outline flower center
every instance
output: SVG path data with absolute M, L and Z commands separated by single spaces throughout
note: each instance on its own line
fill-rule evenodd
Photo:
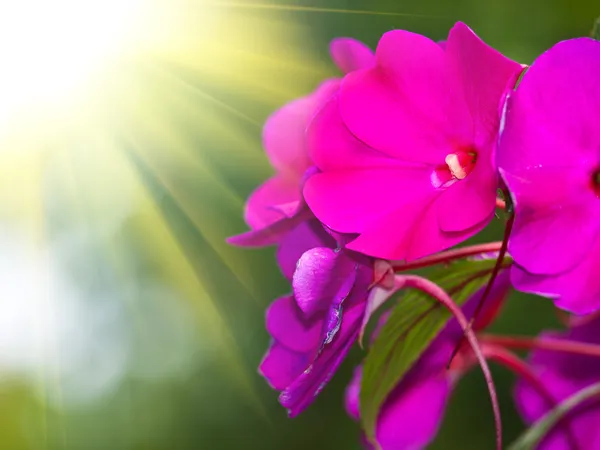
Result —
M 459 151 L 447 155 L 445 159 L 445 164 L 435 169 L 432 175 L 432 183 L 436 188 L 443 187 L 448 187 L 458 181 L 466 178 L 474 169 L 477 159 L 477 153 L 471 150 L 472 151 Z

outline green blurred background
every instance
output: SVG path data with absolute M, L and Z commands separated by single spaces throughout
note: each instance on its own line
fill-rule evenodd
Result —
M 464 21 L 492 46 L 526 64 L 560 39 L 587 35 L 600 8 L 597 2 L 580 0 L 388 0 L 282 0 L 269 3 L 184 0 L 135 2 L 138 9 L 123 25 L 126 30 L 138 29 L 135 38 L 100 61 L 87 46 L 96 41 L 85 34 L 101 18 L 91 2 L 81 1 L 76 9 L 60 0 L 27 1 L 28 9 L 15 31 L 34 38 L 29 48 L 19 48 L 20 38 L 1 35 L 15 60 L 3 58 L 0 105 L 10 96 L 11 108 L 0 108 L 0 368 L 0 449 L 112 449 L 116 450 L 185 449 L 359 449 L 359 428 L 343 413 L 343 391 L 353 368 L 364 356 L 357 348 L 311 409 L 291 421 L 256 369 L 270 341 L 263 324 L 265 308 L 273 299 L 289 291 L 274 262 L 273 249 L 249 251 L 226 246 L 225 237 L 245 230 L 242 214 L 245 197 L 272 172 L 261 148 L 261 123 L 277 107 L 312 90 L 323 78 L 336 73 L 327 53 L 328 42 L 335 36 L 352 36 L 374 47 L 382 33 L 399 27 L 443 40 L 454 21 Z M 433 449 L 488 449 L 493 445 L 493 422 L 486 388 L 480 373 L 475 370 L 460 382 Z M 548 300 L 514 295 L 494 329 L 531 335 L 558 322 Z M 514 439 L 523 427 L 512 405 L 513 376 L 494 366 L 505 423 L 506 441 Z M 49 73 L 62 80 L 74 70 L 68 65 L 85 57 L 98 62 L 77 89 L 58 90 Z M 108 37 L 116 34 L 110 11 L 95 33 Z M 61 45 L 47 44 L 60 29 L 69 31 Z M 501 224 L 497 223 L 481 238 L 498 239 Z M 59 64 L 53 54 L 57 48 L 70 50 Z M 67 7 L 55 16 L 65 22 L 48 24 L 53 10 Z M 0 16 L 10 17 L 10 1 L 0 6 Z

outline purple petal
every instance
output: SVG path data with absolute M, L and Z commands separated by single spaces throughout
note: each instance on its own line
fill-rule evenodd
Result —
M 302 222 L 283 236 L 277 249 L 277 260 L 280 268 L 285 277 L 291 281 L 298 262 L 302 255 L 307 251 L 316 247 L 323 247 L 336 248 L 336 241 L 323 227 L 316 218 Z
M 339 303 L 348 296 L 354 284 L 356 277 L 356 262 L 350 258 L 342 251 L 322 247 L 318 247 L 309 250 L 302 255 L 297 264 L 297 268 L 293 275 L 292 284 L 296 300 L 301 310 L 309 316 L 328 308 L 334 303 Z
M 290 350 L 296 352 L 309 354 L 320 346 L 323 324 L 322 320 L 307 320 L 298 308 L 294 298 L 290 296 L 278 299 L 271 304 L 266 313 L 266 324 L 267 330 L 276 341 Z
M 267 380 L 271 387 L 277 390 L 282 390 L 289 386 L 308 366 L 312 358 L 312 354 L 306 354 L 295 352 L 276 342 L 274 342 L 268 350 L 259 367 L 259 373 Z
M 280 395 L 280 403 L 288 409 L 290 416 L 294 417 L 308 407 L 332 377 L 339 366 L 356 340 L 364 312 L 364 302 L 344 310 L 339 330 L 330 343 L 325 344 L 312 365 L 295 379 Z

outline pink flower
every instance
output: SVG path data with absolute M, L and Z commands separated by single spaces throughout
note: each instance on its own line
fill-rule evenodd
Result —
M 340 79 L 334 78 L 325 81 L 311 94 L 288 103 L 269 117 L 263 129 L 263 145 L 276 174 L 255 190 L 248 199 L 245 211 L 245 219 L 252 231 L 229 239 L 230 243 L 241 245 L 267 245 L 278 241 L 282 236 L 306 217 L 302 191 L 305 174 L 312 165 L 306 146 L 305 130 L 314 115 L 339 87 Z M 349 38 L 339 38 L 332 41 L 330 48 L 331 57 L 341 70 L 345 73 L 372 65 L 374 57 L 370 49 L 360 42 Z
M 560 42 L 538 58 L 524 76 L 516 91 L 508 100 L 505 127 L 501 137 L 497 155 L 497 163 L 502 176 L 511 193 L 515 209 L 515 220 L 508 248 L 516 264 L 511 277 L 516 289 L 555 298 L 557 306 L 578 314 L 584 314 L 600 308 L 600 278 L 597 270 L 600 258 L 600 42 L 585 38 Z
M 483 228 L 493 216 L 498 181 L 492 158 L 499 126 L 499 106 L 503 95 L 521 71 L 521 67 L 485 44 L 463 23 L 454 26 L 443 46 L 420 35 L 398 30 L 385 33 L 378 45 L 375 65 L 349 74 L 344 78 L 340 90 L 315 117 L 308 131 L 309 149 L 314 163 L 323 172 L 310 177 L 303 190 L 310 209 L 328 227 L 343 233 L 358 233 L 359 237 L 347 246 L 351 249 L 382 259 L 415 259 L 441 250 L 461 242 Z

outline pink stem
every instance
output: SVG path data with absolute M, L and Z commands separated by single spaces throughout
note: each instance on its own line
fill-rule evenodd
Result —
M 532 386 L 545 400 L 551 409 L 557 406 L 558 402 L 530 366 L 513 353 L 501 347 L 494 345 L 489 345 L 486 340 L 482 346 L 484 355 L 489 359 L 494 361 L 503 366 L 522 378 Z M 571 430 L 569 420 L 564 418 L 566 427 L 566 435 L 568 443 L 572 450 L 577 450 L 579 447 L 576 439 Z
M 404 262 L 396 261 L 391 262 L 393 269 L 397 272 L 426 267 L 441 263 L 449 262 L 453 260 L 481 254 L 490 252 L 499 251 L 502 247 L 502 241 L 494 242 L 463 247 L 438 253 L 430 256 L 424 257 L 408 263 Z
M 478 318 L 479 314 L 483 308 L 486 300 L 492 289 L 494 283 L 503 265 L 503 261 L 507 252 L 508 240 L 511 233 L 514 220 L 514 213 L 512 213 L 506 223 L 505 231 L 500 250 L 490 278 L 481 297 L 478 301 L 476 308 L 469 322 L 469 328 L 471 328 L 473 324 Z M 451 365 L 453 359 L 462 345 L 462 339 L 456 347 L 450 359 L 449 365 Z
M 476 336 L 469 324 L 462 310 L 457 306 L 449 295 L 439 286 L 425 278 L 414 275 L 407 275 L 405 278 L 406 286 L 414 287 L 431 296 L 449 310 L 464 331 L 465 335 L 471 346 L 474 354 L 483 372 L 488 388 L 493 409 L 496 433 L 496 446 L 497 450 L 502 450 L 502 429 L 500 409 L 497 395 L 491 372 L 482 351 Z
M 515 336 L 507 336 L 485 335 L 478 336 L 482 342 L 504 347 L 516 349 L 543 349 L 553 351 L 562 352 L 595 357 L 600 357 L 600 345 L 576 341 L 551 338 L 535 338 Z

